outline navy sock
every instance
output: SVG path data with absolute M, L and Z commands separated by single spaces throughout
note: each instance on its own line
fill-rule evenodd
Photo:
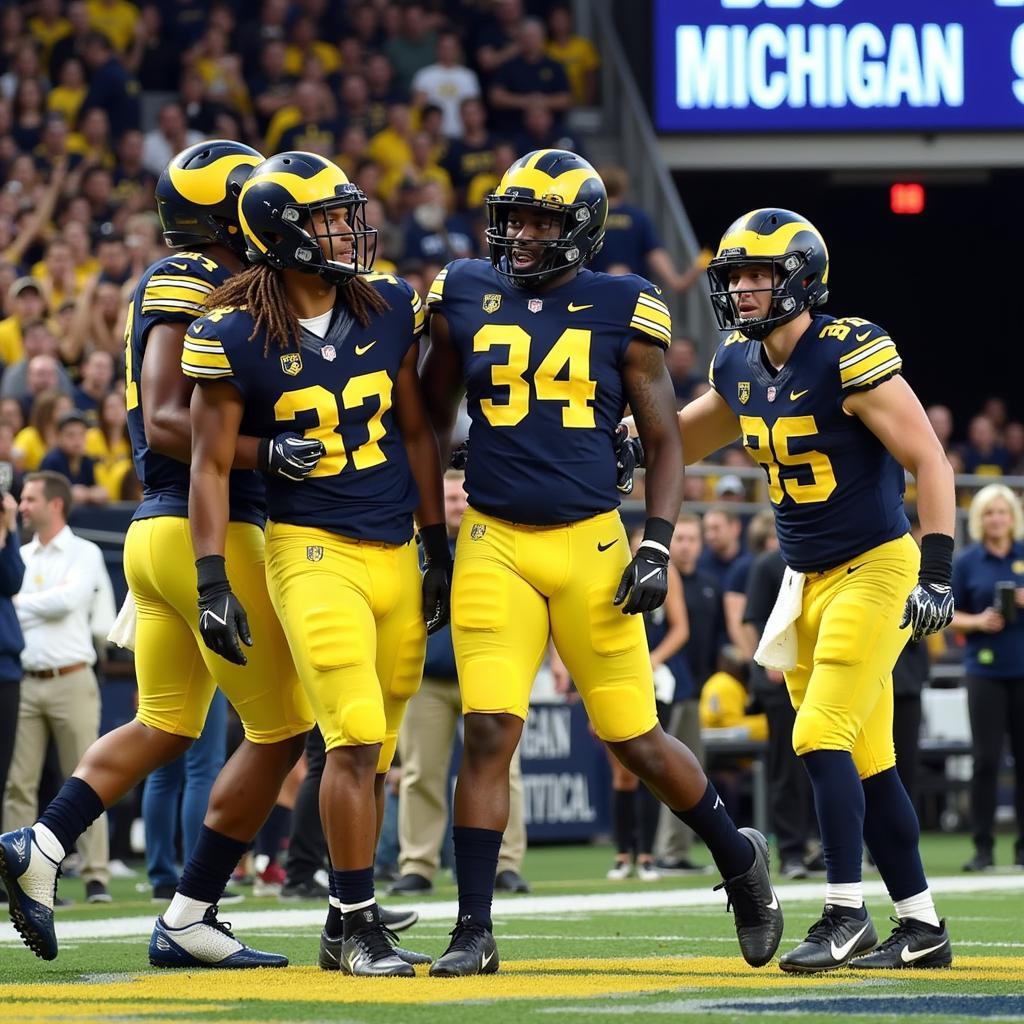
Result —
M 660 815 L 661 803 L 649 790 L 645 784 L 641 783 L 636 792 L 637 814 L 637 854 L 653 854 L 656 834 Z
M 66 780 L 57 795 L 37 820 L 52 832 L 68 855 L 72 851 L 77 841 L 87 828 L 105 812 L 105 808 L 99 796 L 89 784 L 75 776 Z
M 342 934 L 343 926 L 342 913 L 340 907 L 336 907 L 329 902 L 328 912 L 324 930 L 329 938 L 335 939 Z M 333 870 L 328 873 L 328 885 L 330 898 L 338 899 L 337 890 Z
M 928 887 L 919 851 L 920 829 L 916 812 L 897 770 L 893 767 L 874 776 L 864 779 L 862 783 L 865 803 L 864 839 L 893 901 L 903 900 L 922 892 Z
M 632 791 L 613 790 L 612 799 L 612 813 L 614 836 L 617 852 L 622 855 L 632 854 L 635 848 L 636 842 L 635 799 L 636 793 Z
M 228 837 L 202 825 L 191 855 L 183 870 L 177 892 L 192 899 L 213 904 L 218 902 L 231 875 L 239 860 L 248 848 L 248 843 Z
M 498 860 L 503 834 L 495 830 L 455 826 L 453 832 L 459 899 L 459 918 L 472 917 L 474 921 L 492 930 L 491 909 Z
M 862 878 L 862 856 L 865 814 L 865 796 L 863 787 L 850 752 L 838 750 L 817 750 L 801 756 L 811 781 L 827 871 L 827 882 L 839 884 L 860 882 Z
M 712 783 L 709 779 L 704 794 L 694 807 L 681 811 L 673 810 L 673 814 L 691 828 L 704 842 L 711 854 L 719 871 L 724 879 L 731 879 L 744 874 L 754 863 L 754 851 L 752 843 L 738 831 L 724 804 Z
M 375 898 L 373 870 L 371 866 L 363 869 L 349 870 L 332 869 L 331 873 L 338 898 L 343 906 L 372 903 Z M 368 911 L 376 911 L 375 905 L 364 906 L 359 910 L 346 912 L 342 909 L 343 931 L 346 938 L 366 923 L 371 923 L 375 915 L 371 914 L 371 921 L 367 921 L 365 916 Z

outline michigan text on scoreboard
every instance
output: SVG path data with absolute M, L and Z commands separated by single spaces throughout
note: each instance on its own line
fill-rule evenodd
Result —
M 683 132 L 897 130 L 909 131 L 1018 129 L 1024 126 L 1024 0 L 654 0 L 655 113 L 658 130 Z

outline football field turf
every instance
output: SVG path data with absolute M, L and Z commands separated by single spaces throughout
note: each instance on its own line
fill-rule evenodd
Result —
M 324 912 L 319 905 L 250 898 L 221 912 L 246 942 L 289 955 L 293 966 L 279 971 L 157 971 L 147 965 L 148 938 L 156 908 L 128 882 L 114 883 L 115 903 L 92 907 L 80 903 L 59 911 L 60 958 L 51 964 L 38 960 L 16 940 L 9 924 L 0 925 L 0 1021 L 258 1022 L 403 1024 L 583 1021 L 592 1016 L 610 1023 L 648 1015 L 656 1019 L 749 1022 L 767 1014 L 775 1021 L 833 1022 L 841 1018 L 911 1020 L 915 1022 L 1024 1019 L 1024 872 L 967 876 L 957 870 L 970 853 L 967 837 L 933 836 L 924 840 L 925 857 L 941 914 L 948 918 L 956 955 L 952 970 L 873 973 L 844 970 L 820 977 L 783 975 L 775 962 L 756 971 L 741 960 L 723 894 L 711 892 L 714 876 L 665 879 L 661 883 L 612 883 L 602 877 L 612 858 L 607 847 L 540 848 L 529 852 L 524 872 L 532 883 L 532 895 L 498 898 L 494 915 L 502 966 L 498 975 L 466 979 L 430 979 L 423 968 L 416 979 L 353 979 L 316 968 L 317 939 Z M 433 897 L 389 906 L 415 905 L 423 916 L 401 939 L 409 947 L 436 955 L 443 950 L 452 921 L 455 890 L 446 878 Z M 778 884 L 787 922 L 782 951 L 793 946 L 820 912 L 822 880 Z M 888 933 L 891 908 L 876 874 L 865 877 L 869 908 L 882 938 Z M 1002 836 L 996 861 L 1009 863 L 1012 844 Z M 81 899 L 81 882 L 63 881 L 63 894 Z

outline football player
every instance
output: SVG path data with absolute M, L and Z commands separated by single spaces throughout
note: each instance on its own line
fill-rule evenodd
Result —
M 139 692 L 137 718 L 94 742 L 69 780 L 33 827 L 0 836 L 0 874 L 9 893 L 11 917 L 30 949 L 46 960 L 58 956 L 52 910 L 57 868 L 86 827 L 152 771 L 183 754 L 202 729 L 215 686 L 220 686 L 241 716 L 246 738 L 224 767 L 212 791 L 205 821 L 169 909 L 158 921 L 149 947 L 153 966 L 286 966 L 287 958 L 247 948 L 217 918 L 217 904 L 230 874 L 271 810 L 283 780 L 301 752 L 312 718 L 268 596 L 264 575 L 264 488 L 257 467 L 292 487 L 316 466 L 323 446 L 284 429 L 274 440 L 240 437 L 232 458 L 227 556 L 261 639 L 246 670 L 215 657 L 200 643 L 194 593 L 186 567 L 193 562 L 187 521 L 191 435 L 188 403 L 195 383 L 180 370 L 186 326 L 199 314 L 209 293 L 243 267 L 244 247 L 237 217 L 238 191 L 262 155 L 239 142 L 204 141 L 178 153 L 161 175 L 155 192 L 166 243 L 174 250 L 146 269 L 134 293 L 126 328 L 126 400 L 135 467 L 144 493 L 125 540 L 125 573 L 138 609 L 135 661 Z
M 863 969 L 949 966 L 953 957 L 945 924 L 938 919 L 920 858 L 918 818 L 894 766 L 892 668 L 904 644 L 944 628 L 952 618 L 951 569 L 955 503 L 952 471 L 922 407 L 904 377 L 897 345 L 882 327 L 858 317 L 834 318 L 819 311 L 828 297 L 829 261 L 824 238 L 803 216 L 781 209 L 758 209 L 739 218 L 725 234 L 709 269 L 712 302 L 721 330 L 731 332 L 718 348 L 711 365 L 711 388 L 677 414 L 687 463 L 697 462 L 738 438 L 766 473 L 781 551 L 788 567 L 777 617 L 780 647 L 764 665 L 783 669 L 796 716 L 792 742 L 812 781 L 827 868 L 825 909 L 802 943 L 779 960 L 783 971 L 811 973 L 849 965 Z M 895 904 L 897 927 L 881 945 L 862 901 L 861 871 L 862 843 L 868 847 Z M 920 551 L 910 536 L 903 500 L 905 470 L 915 475 L 923 536 Z M 628 462 L 638 453 L 634 441 L 624 451 Z
M 190 506 L 203 639 L 209 648 L 236 664 L 246 659 L 242 646 L 267 644 L 262 621 L 249 626 L 246 594 L 233 592 L 224 559 L 229 512 L 229 472 L 240 431 L 269 439 L 290 428 L 323 445 L 325 453 L 300 488 L 268 478 L 267 576 L 271 597 L 325 740 L 327 757 L 319 802 L 331 858 L 332 904 L 321 940 L 320 964 L 360 976 L 412 976 L 414 963 L 428 963 L 430 958 L 393 947 L 374 898 L 373 859 L 383 808 L 384 785 L 406 703 L 420 684 L 427 632 L 447 622 L 451 559 L 444 525 L 442 480 L 437 444 L 423 405 L 417 372 L 418 340 L 424 322 L 421 300 L 405 281 L 385 274 L 370 274 L 377 233 L 365 223 L 366 197 L 335 164 L 311 153 L 278 154 L 255 169 L 241 191 L 238 216 L 253 267 L 218 289 L 209 299 L 213 310 L 190 326 L 181 368 L 199 382 L 192 401 L 193 437 Z M 422 581 L 413 536 L 415 512 L 427 561 Z
M 755 967 L 770 960 L 782 935 L 782 915 L 768 875 L 766 840 L 754 830 L 738 830 L 693 755 L 658 726 L 651 666 L 641 614 L 665 602 L 670 538 L 682 498 L 681 453 L 664 353 L 671 339 L 670 316 L 655 287 L 638 276 L 610 277 L 583 268 L 602 243 L 608 206 L 604 184 L 589 163 L 567 150 L 541 150 L 515 161 L 487 201 L 490 260 L 457 260 L 442 270 L 429 291 L 431 347 L 423 375 L 433 417 L 447 442 L 460 394 L 466 390 L 471 423 L 466 485 L 470 502 L 458 538 L 452 606 L 453 635 L 465 721 L 465 744 L 456 792 L 454 836 L 460 912 L 449 948 L 430 970 L 435 977 L 492 973 L 499 966 L 490 913 L 498 853 L 508 814 L 508 768 L 527 716 L 531 686 L 551 636 L 580 692 L 597 733 L 623 764 L 703 837 L 725 879 L 743 955 Z M 617 506 L 612 450 L 616 422 L 628 400 L 652 458 L 643 541 L 632 558 Z

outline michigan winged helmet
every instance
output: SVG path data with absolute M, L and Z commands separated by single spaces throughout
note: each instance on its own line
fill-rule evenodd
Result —
M 531 287 L 544 283 L 570 268 L 581 266 L 600 250 L 603 241 L 608 209 L 607 193 L 603 182 L 593 167 L 577 154 L 564 150 L 551 149 L 530 152 L 510 165 L 495 191 L 486 198 L 488 225 L 486 235 L 492 263 L 496 270 L 518 286 Z M 529 268 L 517 269 L 512 255 L 518 240 L 508 234 L 510 212 L 524 206 L 550 213 L 561 218 L 560 237 L 544 240 L 531 240 L 531 244 L 543 248 L 540 257 Z
M 752 211 L 738 218 L 725 232 L 716 255 L 708 267 L 712 305 L 721 330 L 740 330 L 751 339 L 762 339 L 777 327 L 793 319 L 801 312 L 824 304 L 828 297 L 829 261 L 827 247 L 819 231 L 803 216 L 788 210 L 769 208 Z M 772 300 L 767 316 L 754 320 L 740 316 L 735 297 L 729 290 L 729 273 L 737 267 L 760 265 L 770 268 L 772 276 Z
M 246 249 L 238 223 L 238 198 L 243 185 L 255 166 L 263 161 L 263 156 L 251 147 L 229 140 L 214 140 L 197 143 L 178 153 L 160 175 L 154 193 L 166 243 L 173 248 L 199 247 L 221 243 L 241 257 Z

